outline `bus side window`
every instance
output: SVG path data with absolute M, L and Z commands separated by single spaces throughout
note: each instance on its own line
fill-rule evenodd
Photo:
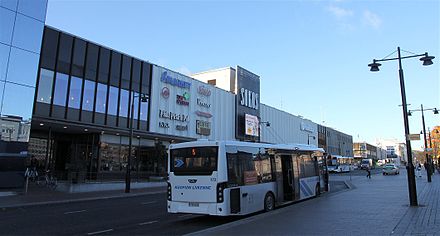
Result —
M 258 183 L 272 182 L 272 173 L 271 162 L 269 158 L 269 155 L 259 155 L 258 158 L 254 158 L 254 163 L 255 169 L 257 173 L 258 177 Z
M 231 187 L 239 186 L 241 177 L 239 172 L 238 163 L 238 156 L 237 154 L 227 153 L 227 157 L 228 175 L 228 186 Z

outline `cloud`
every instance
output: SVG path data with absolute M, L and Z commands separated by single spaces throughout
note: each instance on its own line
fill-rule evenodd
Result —
M 373 27 L 375 29 L 381 28 L 382 22 L 381 18 L 377 15 L 367 10 L 365 10 L 363 14 L 363 19 L 366 25 Z
M 327 9 L 335 16 L 338 18 L 342 18 L 350 16 L 353 16 L 353 11 L 348 9 L 346 9 L 339 7 L 333 6 L 329 6 Z

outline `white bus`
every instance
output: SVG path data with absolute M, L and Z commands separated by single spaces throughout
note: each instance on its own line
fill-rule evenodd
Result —
M 169 213 L 190 213 L 225 216 L 232 215 L 244 215 L 263 210 L 268 211 L 273 210 L 276 206 L 308 198 L 319 195 L 327 183 L 324 179 L 328 179 L 324 166 L 323 149 L 307 145 L 282 144 L 278 145 L 233 141 L 195 141 L 191 142 L 170 145 L 168 163 L 168 194 L 167 209 Z
M 346 172 L 350 172 L 354 167 L 354 158 L 352 157 L 336 155 L 329 155 L 327 160 L 328 160 L 327 164 L 328 172 L 339 173 Z

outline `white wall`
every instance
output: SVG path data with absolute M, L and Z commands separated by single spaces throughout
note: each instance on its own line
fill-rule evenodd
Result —
M 260 109 L 261 122 L 270 122 L 270 128 L 263 124 L 261 126 L 261 142 L 278 143 L 294 143 L 307 144 L 309 140 L 310 145 L 318 146 L 318 139 L 317 124 L 309 120 L 299 117 L 264 104 L 261 104 Z
M 216 87 L 220 88 L 224 90 L 236 93 L 235 88 L 236 88 L 235 75 L 235 69 L 234 69 L 230 67 L 225 67 L 227 68 L 223 68 L 202 72 L 191 75 L 191 77 L 198 80 L 207 83 L 209 79 L 210 80 L 216 80 Z

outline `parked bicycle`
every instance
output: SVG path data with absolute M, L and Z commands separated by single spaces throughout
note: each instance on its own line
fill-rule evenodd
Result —
M 57 187 L 57 178 L 53 176 L 50 172 L 50 170 L 46 170 L 45 173 L 46 174 L 37 180 L 37 185 L 49 187 L 51 189 L 55 190 Z

